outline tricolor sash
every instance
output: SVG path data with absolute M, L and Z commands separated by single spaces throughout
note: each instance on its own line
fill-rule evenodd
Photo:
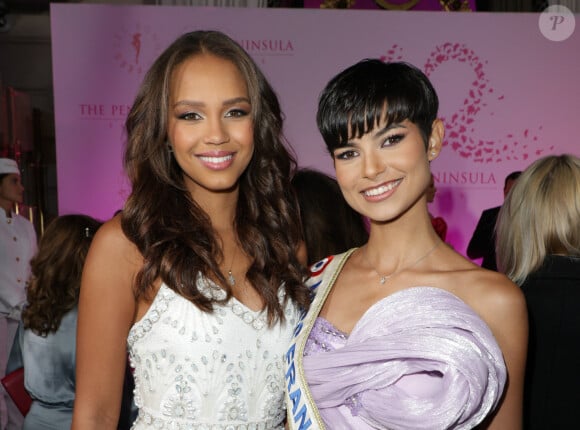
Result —
M 288 425 L 290 430 L 325 430 L 324 423 L 313 400 L 305 378 L 302 361 L 306 342 L 314 324 L 334 283 L 344 264 L 356 247 L 342 254 L 327 257 L 310 267 L 310 277 L 305 284 L 310 288 L 313 298 L 309 312 L 303 312 L 295 329 L 290 346 L 285 356 L 286 403 L 287 407 Z

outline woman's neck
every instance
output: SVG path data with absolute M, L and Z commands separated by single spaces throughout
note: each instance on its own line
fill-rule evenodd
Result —
M 405 255 L 418 248 L 430 247 L 439 241 L 438 237 L 432 226 L 428 213 L 426 211 L 424 216 L 404 217 L 385 223 L 378 223 L 371 221 L 369 238 L 367 246 L 369 253 L 374 253 L 382 255 Z
M 210 219 L 213 227 L 216 230 L 231 230 L 235 223 L 235 218 L 237 209 L 238 195 L 238 191 L 236 190 L 231 192 L 217 193 L 197 193 L 191 196 L 196 202 L 206 213 Z

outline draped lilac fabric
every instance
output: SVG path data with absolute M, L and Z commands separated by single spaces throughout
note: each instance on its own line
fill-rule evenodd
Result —
M 348 337 L 341 333 L 319 317 L 309 337 L 303 360 L 305 375 L 315 402 L 328 429 L 356 428 L 391 429 L 471 429 L 482 421 L 497 405 L 506 381 L 506 370 L 501 351 L 487 325 L 473 310 L 457 297 L 441 289 L 429 287 L 414 287 L 393 294 L 373 305 L 361 318 Z

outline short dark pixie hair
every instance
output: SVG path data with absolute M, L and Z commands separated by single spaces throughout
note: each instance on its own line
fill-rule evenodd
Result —
M 377 59 L 365 59 L 347 68 L 331 79 L 321 94 L 318 105 L 317 124 L 330 154 L 337 148 L 346 145 L 349 139 L 361 137 L 370 131 L 386 117 L 387 125 L 408 120 L 417 125 L 422 135 L 426 148 L 432 129 L 432 125 L 437 116 L 439 102 L 435 89 L 425 74 L 415 66 L 404 62 L 384 62 Z

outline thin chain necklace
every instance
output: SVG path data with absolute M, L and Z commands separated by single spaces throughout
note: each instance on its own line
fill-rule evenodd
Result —
M 235 249 L 231 263 L 227 273 L 228 273 L 228 281 L 231 287 L 235 286 L 236 282 L 236 280 L 232 272 L 232 269 L 235 259 L 238 249 L 237 243 Z
M 363 255 L 364 260 L 370 265 L 373 270 L 379 277 L 379 284 L 384 285 L 387 280 L 404 270 L 408 269 L 414 266 L 431 254 L 443 241 L 438 241 L 436 244 L 417 260 L 411 264 L 403 267 L 395 271 L 388 275 L 381 274 L 370 262 L 367 255 L 367 247 L 364 248 Z

